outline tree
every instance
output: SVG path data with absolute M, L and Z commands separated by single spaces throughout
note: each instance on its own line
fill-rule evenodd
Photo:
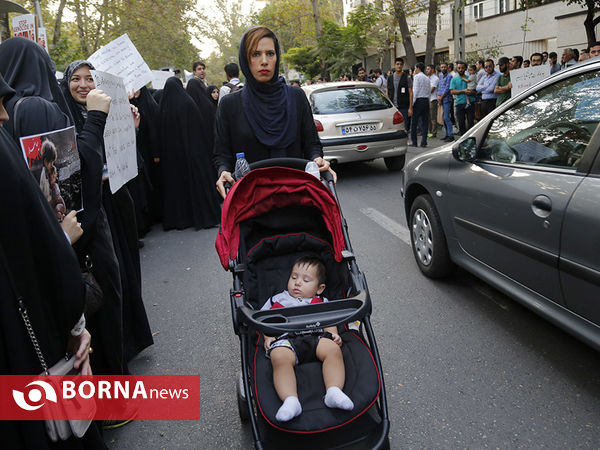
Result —
M 404 46 L 408 65 L 413 66 L 417 63 L 416 55 L 412 41 L 411 32 L 408 25 L 406 17 L 406 0 L 392 0 L 393 7 L 396 19 L 401 33 L 403 45 Z
M 295 47 L 288 50 L 283 56 L 283 58 L 286 64 L 302 73 L 309 78 L 313 78 L 319 75 L 321 69 L 319 61 L 315 56 L 316 50 L 314 46 L 303 46 L 301 47 Z
M 586 7 L 587 9 L 586 17 L 584 21 L 584 25 L 586 32 L 587 41 L 589 46 L 598 41 L 596 34 L 595 29 L 600 23 L 600 0 L 567 0 L 567 4 L 578 4 Z
M 429 0 L 427 27 L 426 43 L 425 62 L 426 65 L 430 64 L 434 64 L 435 48 L 435 42 L 437 27 L 438 5 L 438 0 Z

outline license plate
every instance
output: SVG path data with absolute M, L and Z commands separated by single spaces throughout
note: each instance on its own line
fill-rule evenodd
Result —
M 358 125 L 342 126 L 341 131 L 342 135 L 358 134 L 360 133 L 373 132 L 377 131 L 377 124 L 362 124 Z

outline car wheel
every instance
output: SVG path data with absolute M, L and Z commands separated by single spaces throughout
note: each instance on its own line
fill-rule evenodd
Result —
M 399 171 L 403 169 L 405 162 L 405 155 L 400 156 L 383 158 L 386 166 L 388 170 L 393 171 Z
M 248 408 L 248 400 L 245 395 L 244 390 L 243 376 L 241 372 L 238 373 L 238 377 L 236 387 L 238 410 L 240 418 L 243 423 L 247 422 L 250 418 L 250 414 Z
M 442 227 L 439 215 L 429 195 L 420 195 L 415 200 L 412 205 L 409 218 L 410 222 L 411 244 L 416 261 L 422 273 L 426 276 L 432 278 L 441 278 L 446 276 L 450 273 L 454 266 L 450 259 L 445 236 Z

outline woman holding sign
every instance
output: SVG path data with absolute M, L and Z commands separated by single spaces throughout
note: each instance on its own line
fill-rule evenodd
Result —
M 108 232 L 112 239 L 112 243 L 109 247 L 116 256 L 120 278 L 119 287 L 122 293 L 122 319 L 123 341 L 119 342 L 120 347 L 114 351 L 125 351 L 123 365 L 126 372 L 126 362 L 132 358 L 142 350 L 153 343 L 152 337 L 141 293 L 141 275 L 135 213 L 133 202 L 125 185 L 114 194 L 111 193 L 108 183 L 104 181 L 101 187 L 102 191 L 99 195 L 108 221 L 109 228 Z M 92 64 L 87 61 L 79 60 L 70 64 L 65 71 L 61 86 L 66 98 L 78 132 L 85 128 L 80 128 L 81 124 L 86 124 L 89 117 L 90 94 L 94 90 L 95 86 L 90 70 L 94 70 Z
M 263 26 L 254 26 L 245 33 L 240 44 L 239 57 L 239 65 L 246 79 L 244 88 L 222 98 L 217 111 L 214 162 L 218 173 L 217 188 L 222 196 L 225 197 L 225 183 L 235 183 L 232 174 L 235 163 L 235 153 L 244 152 L 249 163 L 269 158 L 288 157 L 302 158 L 315 161 L 322 171 L 329 170 L 329 162 L 323 159 L 323 153 L 308 100 L 301 89 L 286 84 L 284 78 L 279 76 L 280 51 L 277 38 L 271 30 Z

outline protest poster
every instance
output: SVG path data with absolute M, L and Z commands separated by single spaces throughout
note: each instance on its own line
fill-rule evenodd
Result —
M 40 27 L 37 30 L 37 41 L 40 46 L 46 50 L 46 52 L 49 52 L 47 42 L 47 37 L 46 28 Z
M 13 37 L 23 37 L 33 41 L 37 43 L 36 34 L 36 23 L 34 14 L 26 14 L 24 15 L 16 16 L 12 18 Z
M 126 33 L 101 48 L 92 54 L 88 59 L 98 70 L 123 78 L 125 88 L 128 93 L 135 92 L 153 80 L 153 76 L 152 72 L 144 60 Z
M 173 71 L 152 70 L 153 77 L 152 84 L 153 89 L 163 89 L 167 79 L 175 75 Z
M 543 65 L 539 66 L 533 66 L 526 68 L 518 69 L 510 71 L 510 79 L 512 83 L 511 96 L 513 97 L 517 95 L 538 82 L 546 78 L 550 75 L 550 65 Z
M 115 75 L 92 69 L 91 74 L 94 80 L 96 88 L 104 91 L 112 99 L 104 133 L 104 140 L 109 182 L 111 192 L 115 193 L 127 182 L 138 175 L 136 144 L 136 138 L 134 124 L 129 102 L 123 79 Z
M 72 210 L 79 211 L 83 209 L 81 167 L 76 141 L 75 127 L 71 126 L 67 128 L 20 138 L 21 149 L 30 170 L 36 181 L 39 181 L 40 188 L 48 201 L 58 220 L 60 220 Z

